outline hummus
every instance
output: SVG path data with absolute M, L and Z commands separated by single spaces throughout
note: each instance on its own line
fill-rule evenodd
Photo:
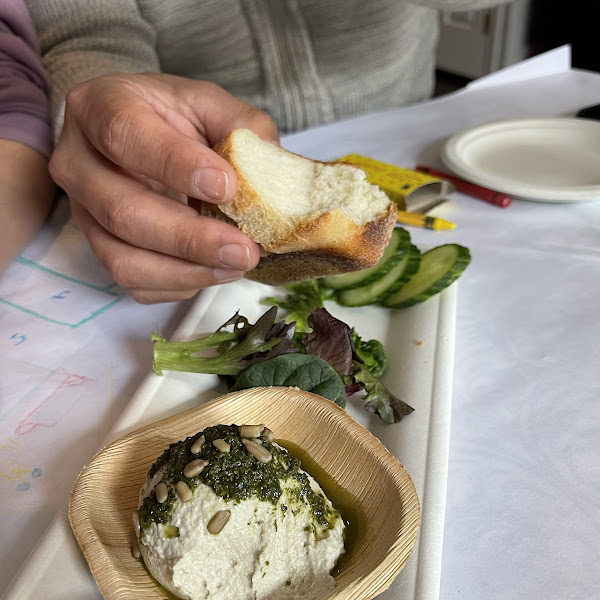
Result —
M 135 520 L 141 555 L 150 573 L 166 588 L 178 597 L 190 600 L 267 600 L 316 599 L 326 596 L 336 584 L 330 573 L 344 549 L 344 521 L 314 479 L 300 468 L 300 462 L 273 441 L 272 432 L 261 426 L 218 425 L 170 446 L 151 468 L 141 492 L 138 511 Z

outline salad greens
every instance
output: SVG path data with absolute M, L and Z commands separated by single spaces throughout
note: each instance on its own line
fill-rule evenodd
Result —
M 231 391 L 260 386 L 295 386 L 321 395 L 344 407 L 348 396 L 362 391 L 365 410 L 375 413 L 388 423 L 398 422 L 414 409 L 391 393 L 379 379 L 384 374 L 387 362 L 384 347 L 376 340 L 363 341 L 358 334 L 345 323 L 335 318 L 324 308 L 309 309 L 308 302 L 299 317 L 302 327 L 295 321 L 276 321 L 277 309 L 274 305 L 253 324 L 237 313 L 212 334 L 198 340 L 187 342 L 169 342 L 155 332 L 152 337 L 154 344 L 154 371 L 161 376 L 164 370 L 172 370 L 221 375 L 225 378 Z M 316 292 L 307 290 L 307 297 Z
M 342 408 L 346 407 L 346 396 L 345 387 L 340 377 L 336 372 L 325 360 L 310 354 L 295 353 L 278 356 L 260 363 L 255 363 L 242 372 L 231 389 L 235 391 L 253 387 L 268 386 L 292 386 L 318 394 L 332 400 Z
M 405 416 L 413 412 L 413 408 L 396 397 L 382 384 L 380 380 L 371 373 L 365 366 L 355 362 L 352 378 L 356 384 L 363 384 L 366 394 L 363 398 L 364 404 L 364 409 L 369 412 L 374 412 L 384 421 L 388 423 L 393 423 L 398 422 Z
M 383 345 L 377 340 L 374 339 L 364 342 L 353 329 L 353 341 L 356 353 L 370 373 L 377 378 L 383 375 L 387 367 L 387 356 Z
M 321 279 L 312 279 L 308 281 L 302 281 L 298 283 L 290 283 L 282 287 L 288 292 L 285 296 L 268 296 L 260 301 L 260 303 L 279 307 L 289 311 L 285 321 L 287 323 L 296 322 L 296 332 L 306 332 L 309 330 L 308 317 L 316 310 L 323 307 L 325 300 L 333 299 L 332 292 L 328 287 L 324 286 Z
M 201 373 L 235 376 L 254 363 L 271 358 L 290 351 L 294 330 L 294 324 L 276 323 L 277 308 L 273 307 L 263 314 L 253 326 L 247 319 L 237 313 L 212 334 L 204 338 L 188 342 L 167 342 L 160 334 L 153 333 L 154 351 L 153 369 L 158 375 L 162 375 L 163 369 Z M 217 356 L 202 356 L 197 353 L 209 350 L 217 350 Z M 232 332 L 226 329 L 232 325 Z
M 332 298 L 332 290 L 324 286 L 319 279 L 315 279 L 283 286 L 289 292 L 284 298 L 278 296 L 262 298 L 261 303 L 267 305 L 277 306 L 290 311 L 285 320 L 286 323 L 296 322 L 296 332 L 305 332 L 309 330 L 308 322 L 308 318 L 311 313 L 317 309 L 323 307 L 325 300 Z

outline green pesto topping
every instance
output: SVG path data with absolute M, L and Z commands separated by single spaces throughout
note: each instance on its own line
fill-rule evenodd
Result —
M 205 484 L 226 501 L 238 502 L 251 497 L 277 505 L 282 495 L 282 482 L 286 484 L 286 504 L 281 504 L 282 514 L 286 514 L 290 501 L 306 504 L 310 509 L 317 529 L 321 531 L 333 528 L 340 517 L 338 511 L 330 507 L 322 494 L 314 492 L 305 473 L 301 471 L 299 461 L 282 448 L 261 436 L 260 441 L 274 458 L 265 464 L 255 459 L 241 442 L 237 425 L 216 425 L 169 446 L 149 470 L 148 476 L 150 480 L 160 471 L 164 471 L 160 480 L 168 485 L 168 497 L 163 504 L 158 503 L 154 489 L 143 501 L 139 511 L 140 524 L 146 529 L 151 522 L 166 523 L 176 500 L 175 483 L 183 480 L 193 492 L 200 483 Z M 198 476 L 190 478 L 184 477 L 183 470 L 190 461 L 199 458 L 206 460 L 208 464 Z M 230 445 L 230 452 L 222 452 L 213 446 L 212 441 L 221 438 Z M 206 440 L 199 453 L 192 454 L 191 449 L 195 442 L 203 434 Z M 292 508 L 293 515 L 298 512 Z

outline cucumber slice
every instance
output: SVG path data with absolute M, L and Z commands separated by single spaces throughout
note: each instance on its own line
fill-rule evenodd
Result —
M 362 270 L 325 277 L 320 280 L 325 286 L 335 290 L 343 290 L 366 286 L 388 273 L 402 258 L 402 251 L 410 245 L 410 234 L 405 230 L 401 228 L 395 228 L 392 233 L 390 240 L 379 262 L 372 267 Z
M 383 306 L 394 308 L 404 308 L 424 301 L 446 288 L 460 276 L 470 262 L 471 256 L 468 248 L 455 244 L 447 244 L 432 249 L 422 255 L 421 262 L 418 270 L 412 278 L 396 292 L 386 297 L 382 302 Z
M 416 273 L 421 258 L 421 254 L 417 247 L 411 244 L 404 252 L 400 254 L 400 262 L 394 265 L 390 271 L 370 284 L 361 287 L 344 290 L 339 291 L 335 296 L 335 300 L 340 304 L 346 306 L 362 306 L 376 302 L 386 297 L 390 290 L 396 290 L 412 277 Z
M 399 274 L 395 281 L 378 296 L 374 301 L 379 303 L 390 295 L 394 293 L 404 286 L 415 274 L 418 271 L 422 256 L 420 250 L 415 245 L 411 244 L 410 245 L 406 252 L 407 256 L 404 270 Z

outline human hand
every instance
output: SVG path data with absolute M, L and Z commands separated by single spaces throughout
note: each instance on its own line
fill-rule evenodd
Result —
M 99 77 L 76 86 L 68 93 L 63 131 L 50 163 L 50 171 L 54 179 L 69 195 L 73 218 L 87 237 L 93 251 L 115 281 L 129 290 L 134 299 L 144 303 L 184 300 L 192 296 L 201 288 L 238 279 L 259 262 L 259 247 L 235 226 L 199 214 L 179 199 L 187 197 L 217 204 L 230 201 L 237 190 L 237 178 L 233 167 L 209 148 L 236 128 L 249 128 L 266 140 L 277 141 L 277 128 L 268 115 L 232 96 L 215 84 L 160 74 L 118 74 Z

